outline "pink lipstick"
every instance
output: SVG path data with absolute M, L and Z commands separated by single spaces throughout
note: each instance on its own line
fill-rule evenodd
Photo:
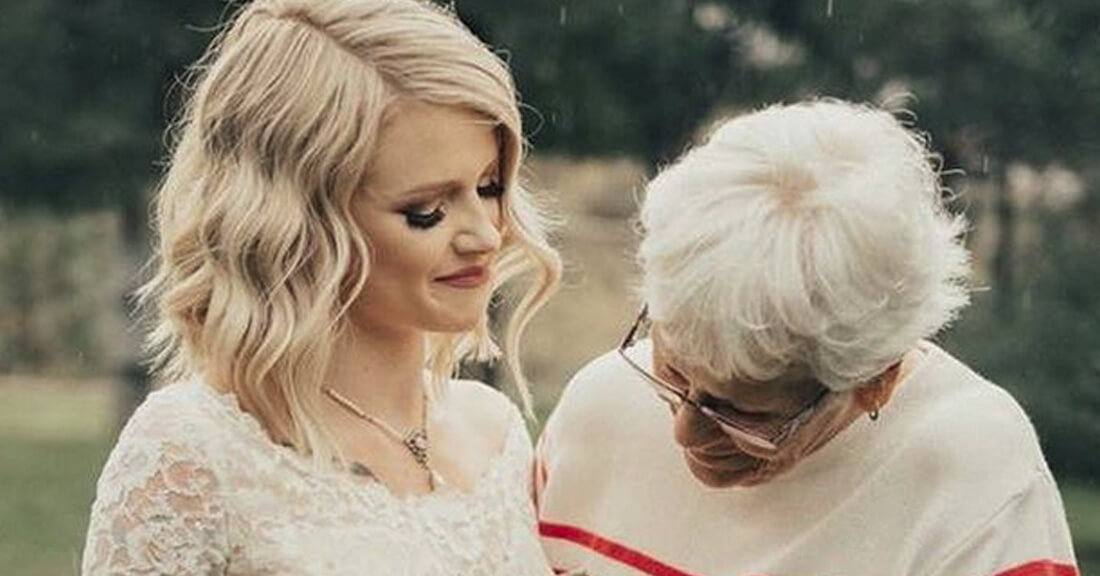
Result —
M 455 288 L 477 288 L 489 280 L 489 274 L 487 268 L 483 266 L 471 266 L 459 270 L 450 274 L 436 278 L 436 281 L 441 282 Z

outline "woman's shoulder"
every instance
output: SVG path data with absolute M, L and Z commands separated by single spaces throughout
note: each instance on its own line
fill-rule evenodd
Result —
M 506 439 L 517 423 L 522 426 L 522 417 L 516 405 L 501 391 L 481 381 L 469 379 L 452 379 L 447 392 L 447 403 L 462 414 L 464 422 L 477 429 L 487 431 L 489 436 L 501 441 Z
M 551 420 L 585 434 L 598 434 L 608 437 L 635 433 L 635 427 L 652 415 L 652 406 L 656 397 L 647 383 L 621 357 L 617 350 L 611 350 L 591 360 L 575 373 L 565 386 L 551 416 Z M 648 341 L 644 341 L 628 352 L 634 361 L 646 368 L 650 363 L 650 346 Z M 667 410 L 660 414 L 667 415 Z
M 610 350 L 592 359 L 576 372 L 567 384 L 562 394 L 562 401 L 587 404 L 593 402 L 600 403 L 609 398 L 615 398 L 633 390 L 634 386 L 622 387 L 623 380 L 635 381 L 633 369 L 623 359 L 618 350 Z M 651 343 L 646 340 L 639 343 L 626 353 L 641 366 L 648 368 L 651 362 Z
M 224 553 L 222 528 L 226 510 L 222 497 L 222 462 L 227 461 L 218 445 L 216 420 L 206 409 L 201 383 L 181 383 L 167 386 L 148 395 L 128 421 L 101 472 L 90 518 L 84 564 L 84 573 L 106 573 L 109 566 L 136 573 L 193 573 L 190 568 L 208 561 L 220 566 Z M 212 568 L 198 571 L 205 573 L 222 572 Z
M 135 410 L 123 428 L 103 467 L 97 486 L 97 500 L 106 505 L 112 505 L 129 498 L 132 493 L 142 493 L 171 479 L 173 484 L 185 484 L 213 479 L 219 443 L 217 425 L 197 402 L 201 401 L 200 390 L 191 389 L 194 383 L 178 383 L 153 391 Z
M 153 440 L 200 440 L 211 434 L 218 434 L 224 432 L 227 407 L 218 405 L 225 402 L 201 380 L 193 379 L 169 384 L 155 390 L 148 394 L 131 415 L 120 437 L 134 435 Z
M 928 467 L 948 477 L 969 479 L 989 486 L 991 476 L 999 477 L 1007 484 L 1006 489 L 1015 489 L 1016 483 L 1046 472 L 1047 468 L 1034 427 L 1025 411 L 1009 392 L 989 381 L 962 362 L 941 349 L 932 350 L 929 364 L 915 383 L 922 389 L 904 407 L 911 421 L 906 447 L 916 461 L 926 460 L 936 465 Z
M 174 462 L 187 462 L 213 467 L 223 459 L 218 456 L 237 444 L 245 425 L 232 417 L 234 407 L 200 380 L 195 379 L 170 384 L 151 392 L 135 410 L 120 433 L 106 468 L 120 468 L 133 473 L 145 467 L 155 468 L 170 465 Z
M 931 349 L 928 365 L 922 383 L 926 389 L 924 402 L 927 424 L 950 433 L 954 433 L 973 442 L 992 442 L 1000 444 L 1006 441 L 1035 441 L 1035 431 L 1025 411 L 1008 391 L 988 380 L 963 362 L 937 346 Z

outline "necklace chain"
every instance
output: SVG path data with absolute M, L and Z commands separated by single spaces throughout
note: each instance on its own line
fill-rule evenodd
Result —
M 427 431 L 427 397 L 424 398 L 422 417 L 422 424 L 403 435 L 382 419 L 367 413 L 351 400 L 329 387 L 322 387 L 323 393 L 337 404 L 361 420 L 372 425 L 391 439 L 404 447 L 418 464 L 429 474 L 429 484 L 433 490 L 438 483 L 442 483 L 442 479 L 432 467 L 430 460 L 430 443 Z

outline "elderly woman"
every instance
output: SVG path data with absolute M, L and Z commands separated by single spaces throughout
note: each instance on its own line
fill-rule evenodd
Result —
M 1077 573 L 1062 503 L 1027 416 L 1010 396 L 930 341 L 966 304 L 967 253 L 959 240 L 966 223 L 942 207 L 942 192 L 926 141 L 883 111 L 833 100 L 769 108 L 725 122 L 709 139 L 650 183 L 641 218 L 645 233 L 640 249 L 645 305 L 619 348 L 587 365 L 571 382 L 542 436 L 537 472 L 542 540 L 555 568 L 601 575 L 967 575 L 1072 575 Z

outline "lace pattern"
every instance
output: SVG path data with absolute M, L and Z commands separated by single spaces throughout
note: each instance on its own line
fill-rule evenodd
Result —
M 99 479 L 84 555 L 83 572 L 86 576 L 113 574 L 234 575 L 398 575 L 544 576 L 550 573 L 538 544 L 533 509 L 528 490 L 531 446 L 521 418 L 516 411 L 505 445 L 469 493 L 447 486 L 424 496 L 394 497 L 383 485 L 346 472 L 318 470 L 294 452 L 270 442 L 255 419 L 239 410 L 235 398 L 216 394 L 199 381 L 178 384 L 152 394 L 127 424 Z

